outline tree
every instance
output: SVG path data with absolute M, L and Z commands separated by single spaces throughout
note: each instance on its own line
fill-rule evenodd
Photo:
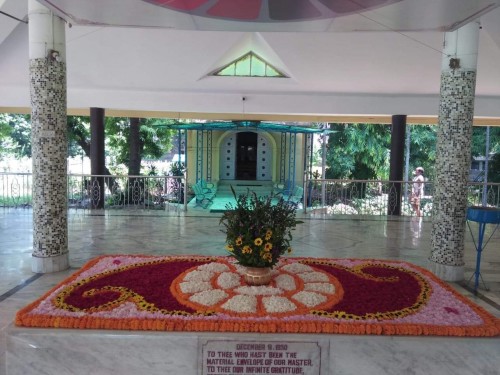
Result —
M 11 132 L 11 128 L 8 121 L 8 115 L 6 114 L 0 114 L 0 141 L 3 142 L 9 136 Z
M 31 127 L 30 116 L 26 115 L 6 114 L 0 114 L 0 140 L 2 147 L 2 152 L 13 154 L 19 157 L 31 157 Z M 140 119 L 139 132 L 134 133 L 134 143 L 137 139 L 139 156 L 135 156 L 139 166 L 142 158 L 158 158 L 171 149 L 172 145 L 171 139 L 173 131 L 156 125 L 171 122 L 173 120 L 149 119 Z M 107 117 L 105 127 L 107 146 L 107 154 L 113 156 L 117 163 L 122 163 L 129 167 L 130 159 L 130 123 L 128 118 L 119 118 Z M 68 130 L 68 156 L 75 156 L 83 153 L 90 158 L 90 118 L 83 116 L 68 116 L 67 120 Z M 138 175 L 141 170 L 137 170 Z
M 0 142 L 2 153 L 14 155 L 19 158 L 24 157 L 31 157 L 31 128 L 30 117 L 29 115 L 9 114 L 0 114 Z
M 115 165 L 124 164 L 130 171 L 131 163 L 131 157 L 133 157 L 132 164 L 133 175 L 138 172 L 137 167 L 143 158 L 157 159 L 170 150 L 172 146 L 172 139 L 174 131 L 161 126 L 169 123 L 173 123 L 173 120 L 158 119 L 150 118 L 137 119 L 119 118 L 111 118 L 107 117 L 105 126 L 106 128 L 106 145 L 109 152 L 107 153 L 115 160 Z M 133 138 L 133 145 L 129 144 Z M 134 134 L 131 138 L 131 130 Z M 130 150 L 134 150 L 132 155 Z
M 416 167 L 423 167 L 425 171 L 425 178 L 428 180 L 434 180 L 434 167 L 436 159 L 436 151 L 437 129 L 437 125 L 411 125 L 406 128 L 410 133 L 410 152 L 409 150 L 410 171 L 414 171 Z
M 489 147 L 490 159 L 488 163 L 488 182 L 500 182 L 500 127 L 493 127 L 489 127 Z M 471 152 L 473 157 L 482 156 L 486 156 L 487 127 L 474 127 L 472 137 Z
M 154 158 L 159 158 L 171 148 L 171 140 L 173 131 L 155 125 L 162 124 L 170 120 L 129 118 L 106 117 L 105 122 L 106 154 L 114 160 L 114 165 L 109 167 L 116 170 L 119 164 L 124 164 L 128 169 L 128 174 L 136 176 L 141 174 L 141 162 L 143 157 Z M 72 138 L 80 145 L 86 156 L 90 157 L 90 119 L 87 117 L 75 117 L 68 120 L 69 132 Z M 142 190 L 145 185 L 145 180 L 141 178 L 127 181 L 127 190 L 136 188 L 138 185 Z M 115 180 L 107 178 L 106 181 L 111 192 Z M 132 195 L 121 192 L 121 196 L 120 200 L 126 201 Z M 111 175 L 110 170 L 105 165 L 105 175 Z
M 390 140 L 391 134 L 390 126 L 377 124 L 330 124 L 330 129 L 336 132 L 329 135 L 329 141 L 327 147 L 327 178 L 344 179 L 384 179 L 388 177 L 389 171 Z M 410 133 L 410 170 L 422 165 L 426 172 L 426 178 L 430 178 L 434 173 L 436 134 L 436 127 L 431 125 L 409 125 L 406 131 Z
M 488 176 L 488 181 L 491 182 L 500 183 L 500 152 L 497 152 L 490 161 L 488 171 L 489 171 Z
M 68 116 L 67 120 L 68 128 L 68 138 L 70 143 L 74 145 L 70 148 L 73 148 L 76 150 L 80 149 L 85 155 L 90 158 L 90 118 L 82 116 Z M 79 153 L 75 153 L 76 156 Z
M 387 177 L 389 165 L 390 127 L 386 125 L 368 124 L 340 124 L 330 124 L 330 129 L 336 132 L 329 134 L 329 140 L 327 146 L 327 163 L 326 177 L 336 179 L 375 179 Z
M 483 127 L 475 126 L 473 130 L 471 149 L 472 156 L 485 156 L 486 144 L 486 133 L 487 127 Z M 500 153 L 500 127 L 490 127 L 490 135 L 489 133 L 490 140 L 490 144 L 489 149 L 490 153 Z

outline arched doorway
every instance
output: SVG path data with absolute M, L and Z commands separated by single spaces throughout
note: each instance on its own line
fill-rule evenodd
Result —
M 247 180 L 268 181 L 272 181 L 272 143 L 267 136 L 259 132 L 249 132 L 243 131 L 228 134 L 223 140 L 221 144 L 221 156 L 220 160 L 221 172 L 220 176 L 221 180 Z
M 257 133 L 251 132 L 237 132 L 236 163 L 236 180 L 256 180 L 257 158 Z

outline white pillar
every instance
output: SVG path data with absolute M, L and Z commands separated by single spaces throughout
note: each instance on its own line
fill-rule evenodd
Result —
M 471 156 L 471 143 L 473 122 L 479 31 L 480 27 L 479 22 L 475 21 L 468 24 L 455 31 L 445 34 L 445 44 L 443 52 L 437 141 L 436 148 L 436 170 L 433 209 L 430 262 L 432 271 L 439 277 L 447 281 L 459 281 L 464 279 L 464 243 L 466 219 L 467 195 L 467 187 Z
M 65 22 L 34 0 L 29 0 L 29 46 L 30 68 L 30 91 L 32 106 L 32 130 L 31 134 L 33 169 L 33 236 L 32 271 L 39 273 L 56 272 L 69 268 L 68 253 L 67 201 L 67 125 L 65 43 Z

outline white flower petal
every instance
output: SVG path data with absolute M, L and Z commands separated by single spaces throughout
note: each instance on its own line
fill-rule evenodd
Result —
M 189 299 L 190 301 L 206 306 L 211 306 L 216 304 L 222 300 L 228 297 L 227 293 L 222 290 L 218 289 L 212 289 L 214 290 L 209 290 L 194 294 Z
M 288 312 L 296 310 L 296 305 L 286 297 L 276 296 L 271 296 L 269 297 L 263 297 L 262 301 L 266 312 L 271 313 L 277 313 Z
M 185 281 L 209 281 L 213 276 L 213 272 L 196 270 L 193 270 L 185 275 L 184 280 Z
M 221 263 L 214 262 L 206 264 L 205 264 L 198 267 L 196 268 L 201 271 L 205 271 L 215 273 L 220 273 L 229 271 L 229 267 L 225 264 Z
M 179 283 L 180 288 L 183 293 L 190 294 L 208 290 L 212 289 L 212 285 L 208 282 L 196 281 L 191 281 L 189 282 L 185 282 Z
M 282 274 L 276 277 L 275 276 L 275 281 L 278 288 L 288 291 L 295 290 L 297 287 L 294 278 L 290 275 L 286 274 Z
M 322 293 L 331 294 L 335 294 L 335 287 L 333 284 L 325 283 L 305 283 L 304 288 L 304 290 L 309 291 L 314 291 Z
M 311 267 L 302 263 L 294 262 L 281 267 L 281 269 L 293 274 L 297 273 L 312 272 L 314 269 Z
M 243 286 L 238 288 L 237 289 L 236 287 L 235 292 L 243 295 L 271 295 L 282 294 L 283 292 L 281 289 L 270 286 Z
M 327 299 L 325 296 L 317 293 L 311 292 L 302 291 L 297 293 L 292 297 L 296 300 L 300 302 L 308 307 L 313 307 L 318 305 L 326 301 Z
M 236 295 L 221 305 L 224 309 L 241 313 L 252 313 L 256 312 L 257 300 L 255 296 L 245 295 Z
M 237 274 L 229 272 L 222 272 L 217 279 L 217 284 L 223 289 L 231 289 L 237 286 L 241 285 L 241 277 Z
M 327 275 L 323 273 L 319 272 L 308 272 L 304 273 L 301 273 L 297 275 L 305 282 L 328 282 L 329 280 Z

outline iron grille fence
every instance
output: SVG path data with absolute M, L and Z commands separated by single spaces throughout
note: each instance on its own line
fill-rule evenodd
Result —
M 184 209 L 184 178 L 180 176 L 145 176 L 75 175 L 67 175 L 67 190 L 68 208 L 75 209 L 105 209 L 114 210 L 118 209 L 153 210 L 171 210 L 178 211 Z M 32 175 L 28 173 L 0 173 L 0 207 L 32 207 Z
M 123 209 L 134 210 L 182 211 L 187 209 L 190 198 L 184 176 L 116 176 L 75 175 L 67 175 L 68 198 L 68 209 L 89 210 L 102 208 L 110 211 Z M 356 180 L 330 180 L 314 179 L 305 182 L 304 202 L 307 210 L 316 210 L 327 214 L 350 215 L 374 215 L 383 216 L 388 215 L 388 207 L 392 207 L 400 201 L 402 215 L 413 215 L 410 202 L 412 181 Z M 10 173 L 2 172 L 0 176 L 0 208 L 15 208 L 32 207 L 32 173 Z M 468 187 L 468 204 L 500 207 L 500 183 L 491 183 L 469 182 Z M 431 181 L 426 181 L 421 206 L 424 216 L 431 216 L 435 184 Z

